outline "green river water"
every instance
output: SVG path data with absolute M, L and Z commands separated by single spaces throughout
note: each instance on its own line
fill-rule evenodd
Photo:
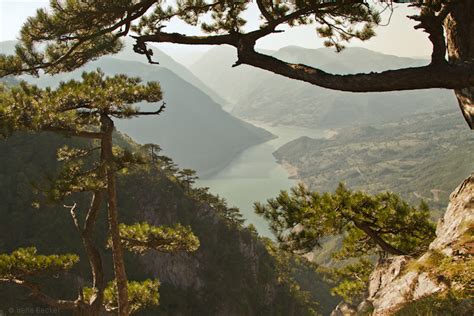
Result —
M 280 190 L 286 190 L 295 185 L 298 181 L 288 178 L 289 174 L 281 165 L 277 163 L 272 153 L 286 143 L 299 137 L 304 136 L 315 138 L 322 138 L 328 135 L 326 130 L 316 130 L 298 127 L 288 126 L 272 126 L 253 122 L 251 123 L 269 131 L 279 137 L 274 139 L 247 149 L 239 155 L 224 169 L 210 178 L 204 179 L 200 179 L 197 183 L 198 186 L 209 187 L 211 192 L 225 198 L 230 206 L 234 206 L 238 207 L 246 220 L 246 224 L 253 224 L 261 236 L 272 237 L 267 224 L 264 219 L 255 214 L 253 210 L 253 203 L 257 201 L 264 202 L 269 198 L 276 196 Z

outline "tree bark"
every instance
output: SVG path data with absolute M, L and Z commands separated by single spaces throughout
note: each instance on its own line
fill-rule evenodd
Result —
M 227 44 L 237 48 L 238 60 L 234 66 L 245 64 L 269 71 L 286 77 L 310 83 L 322 87 L 335 90 L 351 92 L 383 92 L 438 88 L 453 89 L 474 85 L 474 65 L 466 65 L 433 64 L 426 66 L 396 69 L 375 73 L 366 73 L 342 75 L 329 73 L 303 64 L 295 64 L 286 62 L 271 56 L 256 52 L 254 48 L 256 37 L 259 31 L 246 34 L 230 34 L 206 36 L 189 36 L 177 33 L 170 33 L 160 32 L 155 34 L 136 37 L 138 42 L 164 42 L 191 45 L 218 45 Z
M 130 313 L 130 309 L 128 295 L 128 284 L 119 230 L 119 225 L 117 203 L 116 180 L 114 167 L 113 150 L 112 135 L 114 128 L 114 123 L 107 114 L 101 114 L 101 129 L 104 134 L 101 143 L 102 150 L 101 155 L 101 161 L 106 165 L 106 172 L 108 212 L 109 231 L 111 236 L 114 267 L 118 291 L 118 316 L 128 316 Z
M 103 194 L 102 190 L 94 193 L 94 195 L 91 204 L 90 210 L 86 218 L 86 222 L 83 234 L 84 244 L 89 260 L 92 272 L 93 282 L 93 287 L 96 291 L 91 300 L 91 316 L 100 316 L 100 312 L 103 306 L 104 292 L 106 286 L 104 278 L 104 273 L 102 263 L 102 259 L 99 251 L 95 245 L 93 239 L 93 233 L 98 213 L 102 204 Z
M 76 227 L 80 234 L 86 254 L 88 258 L 92 276 L 93 279 L 92 286 L 95 292 L 91 298 L 90 303 L 86 308 L 78 308 L 74 312 L 74 316 L 86 315 L 95 316 L 99 316 L 103 307 L 105 284 L 103 267 L 101 255 L 94 242 L 94 232 L 96 221 L 103 199 L 103 192 L 99 190 L 93 193 L 91 205 L 85 219 L 84 229 L 81 229 L 74 212 L 74 208 L 71 210 L 71 214 L 74 220 Z M 103 179 L 105 175 L 105 168 L 101 168 L 100 173 Z
M 168 33 L 160 31 L 153 34 L 135 37 L 138 43 L 143 44 L 147 42 L 165 42 L 190 45 L 218 45 L 227 44 L 237 48 L 238 60 L 234 66 L 245 64 L 260 68 L 287 77 L 330 89 L 352 92 L 373 92 L 396 91 L 438 88 L 451 89 L 455 91 L 463 114 L 470 127 L 474 130 L 474 4 L 472 0 L 458 0 L 449 2 L 449 11 L 433 12 L 433 16 L 420 15 L 418 21 L 423 22 L 419 27 L 429 33 L 429 37 L 433 45 L 432 63 L 428 66 L 398 69 L 374 73 L 369 73 L 342 75 L 328 73 L 319 69 L 300 64 L 292 64 L 267 55 L 256 52 L 254 48 L 258 39 L 277 31 L 276 26 L 295 16 L 306 13 L 298 11 L 276 20 L 271 19 L 265 27 L 245 34 L 235 33 L 205 36 L 192 36 L 176 33 Z M 264 16 L 267 15 L 260 0 L 259 6 Z M 450 64 L 445 61 L 446 48 L 447 46 Z M 424 0 L 425 4 L 429 4 L 438 0 Z M 425 13 L 431 9 L 424 7 Z M 443 32 L 446 31 L 446 43 Z M 443 18 L 445 21 L 443 31 Z
M 367 223 L 354 221 L 354 225 L 368 235 L 376 244 L 380 246 L 382 250 L 390 254 L 395 255 L 407 255 L 404 252 L 396 248 L 389 244 L 379 236 L 379 234 L 370 227 Z
M 445 21 L 445 26 L 447 41 L 448 54 L 450 63 L 458 65 L 466 64 L 470 65 L 474 64 L 474 1 L 470 0 L 460 0 L 455 3 L 451 12 L 447 17 Z M 457 98 L 462 112 L 471 129 L 474 129 L 474 85 L 470 87 L 461 89 L 456 89 L 455 92 Z M 470 75 L 474 77 L 474 73 Z

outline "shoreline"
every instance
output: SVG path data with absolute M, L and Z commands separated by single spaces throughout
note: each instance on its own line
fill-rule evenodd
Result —
M 231 165 L 233 161 L 241 155 L 247 150 L 252 147 L 260 145 L 270 141 L 276 138 L 277 136 L 273 134 L 269 133 L 274 136 L 273 137 L 271 136 L 267 139 L 261 139 L 263 140 L 252 144 L 247 145 L 249 146 L 244 146 L 236 151 L 234 155 L 230 156 L 229 157 L 229 158 L 222 162 L 218 165 L 211 169 L 209 169 L 201 173 L 198 172 L 199 180 L 210 180 L 222 171 L 226 169 L 229 165 Z
M 298 168 L 287 161 L 286 160 L 278 161 L 279 160 L 275 161 L 280 165 L 281 165 L 284 170 L 288 173 L 288 178 L 298 180 Z
M 304 130 L 308 131 L 308 135 L 315 131 L 324 134 L 319 137 L 311 137 L 311 135 L 307 136 L 315 139 L 319 138 L 324 139 L 330 139 L 336 136 L 338 133 L 338 129 L 328 129 L 320 130 L 290 125 L 282 125 L 252 120 L 247 120 L 240 118 L 245 122 L 253 126 L 264 130 L 272 135 L 268 138 L 240 149 L 228 159 L 210 169 L 198 174 L 200 180 L 210 180 L 228 167 L 237 158 L 250 148 L 278 139 L 284 139 L 284 135 L 277 135 L 272 130 L 279 127 L 284 128 Z M 285 161 L 280 161 L 274 157 L 276 163 L 282 167 L 288 175 L 288 179 L 298 180 L 298 168 Z M 295 139 L 291 139 L 277 146 L 274 150 L 278 150 L 282 146 Z

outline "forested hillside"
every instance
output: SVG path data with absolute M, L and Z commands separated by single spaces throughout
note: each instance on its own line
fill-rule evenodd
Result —
M 282 257 L 272 257 L 268 250 L 268 241 L 260 240 L 252 230 L 243 228 L 239 222 L 228 218 L 238 214 L 219 204 L 212 208 L 206 199 L 200 198 L 184 186 L 174 177 L 152 168 L 136 168 L 119 177 L 119 201 L 121 220 L 126 223 L 145 221 L 158 225 L 179 223 L 190 226 L 200 241 L 200 248 L 196 253 L 175 255 L 152 253 L 139 259 L 129 254 L 127 261 L 127 271 L 131 279 L 156 278 L 160 279 L 160 307 L 141 313 L 154 315 L 307 315 L 312 300 L 320 301 L 323 312 L 327 313 L 337 302 L 329 294 L 329 288 L 313 271 L 300 265 L 295 266 L 296 276 L 304 274 L 301 286 L 312 291 L 311 299 L 303 299 L 303 292 L 291 288 L 287 277 L 279 274 L 291 269 L 281 263 Z M 56 175 L 59 165 L 55 158 L 56 149 L 66 142 L 71 146 L 84 146 L 87 142 L 73 138 L 65 138 L 49 133 L 37 134 L 16 134 L 9 138 L 0 141 L 0 200 L 0 252 L 5 253 L 19 247 L 35 245 L 42 254 L 74 252 L 82 254 L 81 242 L 67 210 L 60 205 L 44 204 L 38 209 L 32 207 L 32 203 L 41 197 L 41 191 L 48 188 L 48 180 Z M 87 277 L 87 263 L 84 259 L 67 277 L 48 282 L 49 292 L 72 297 Z M 6 309 L 12 306 L 38 306 L 22 290 L 2 284 L 0 288 L 0 309 Z M 103 217 L 98 227 L 99 239 L 105 245 L 106 233 L 106 223 Z M 131 149 L 138 149 L 136 145 L 118 134 L 116 143 Z M 110 260 L 110 252 L 106 251 L 104 255 L 106 260 Z M 87 201 L 79 199 L 79 208 Z
M 235 52 L 229 47 L 217 47 L 212 49 L 197 62 L 191 68 L 202 80 L 234 105 L 232 113 L 239 117 L 270 123 L 318 128 L 344 127 L 359 124 L 371 124 L 389 121 L 409 115 L 453 107 L 456 103 L 454 95 L 446 90 L 426 90 L 364 94 L 360 93 L 341 92 L 322 88 L 303 82 L 276 75 L 270 72 L 243 65 L 234 68 L 230 67 L 237 59 Z M 286 61 L 320 68 L 325 71 L 341 74 L 368 72 L 374 72 L 403 67 L 412 67 L 427 64 L 425 60 L 406 58 L 382 54 L 361 48 L 349 47 L 338 54 L 331 48 L 313 49 L 291 46 L 270 53 L 275 57 Z
M 367 190 L 371 192 L 390 190 L 401 194 L 413 202 L 424 198 L 432 207 L 442 210 L 446 207 L 449 194 L 467 174 L 471 173 L 474 167 L 474 154 L 472 150 L 474 139 L 471 132 L 465 128 L 462 116 L 456 111 L 446 111 L 427 114 L 423 114 L 381 125 L 360 127 L 340 131 L 338 135 L 328 140 L 303 137 L 286 144 L 273 154 L 281 162 L 286 162 L 297 168 L 297 177 L 316 190 L 333 190 L 340 181 L 345 182 L 350 188 Z

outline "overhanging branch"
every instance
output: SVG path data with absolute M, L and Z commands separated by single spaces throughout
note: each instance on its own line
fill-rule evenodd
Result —
M 429 66 L 396 69 L 377 73 L 366 73 L 343 75 L 328 73 L 322 70 L 305 65 L 288 63 L 273 57 L 256 52 L 254 47 L 257 40 L 271 33 L 278 32 L 275 28 L 280 24 L 288 21 L 302 14 L 310 14 L 324 6 L 320 4 L 297 11 L 280 18 L 271 20 L 261 29 L 244 34 L 240 33 L 232 33 L 220 35 L 200 36 L 192 36 L 176 33 L 169 33 L 160 31 L 155 34 L 139 36 L 135 36 L 137 43 L 156 42 L 163 42 L 190 45 L 221 45 L 226 44 L 236 47 L 238 52 L 238 59 L 234 65 L 246 64 L 269 71 L 287 77 L 329 89 L 352 92 L 376 92 L 427 89 L 434 88 L 457 89 L 474 86 L 474 67 L 470 65 L 449 65 L 445 60 L 446 45 L 442 27 L 442 20 L 448 10 L 447 6 L 443 6 L 443 10 L 437 15 L 432 16 L 431 22 L 424 22 L 423 28 L 430 31 L 430 38 L 434 44 L 433 61 Z M 358 3 L 358 1 L 351 1 L 351 4 Z
M 250 49 L 245 48 L 238 51 L 239 63 L 253 66 L 270 71 L 274 73 L 330 89 L 352 92 L 379 92 L 424 89 L 437 88 L 455 89 L 474 86 L 474 67 L 470 65 L 451 65 L 445 64 L 390 70 L 378 73 L 368 73 L 344 75 L 331 74 L 316 68 L 300 64 L 287 63 L 276 58 L 259 53 L 250 48 Z

